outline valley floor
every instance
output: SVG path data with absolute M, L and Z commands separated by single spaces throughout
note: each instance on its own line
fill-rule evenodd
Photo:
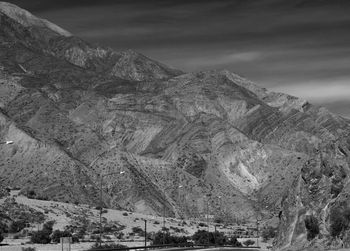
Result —
M 62 230 L 68 225 L 75 224 L 73 219 L 80 217 L 84 217 L 97 225 L 99 221 L 99 211 L 87 205 L 75 205 L 61 202 L 30 199 L 24 196 L 19 195 L 18 192 L 12 191 L 10 197 L 19 204 L 25 205 L 38 211 L 44 213 L 46 217 L 45 221 L 54 220 L 55 224 L 53 228 Z M 147 220 L 147 233 L 160 231 L 163 226 L 163 218 L 159 216 L 146 215 L 142 214 L 111 209 L 102 215 L 107 222 L 116 222 L 125 227 L 122 231 L 125 237 L 121 240 L 116 239 L 114 235 L 109 236 L 112 241 L 131 247 L 134 246 L 144 246 L 144 241 L 143 236 L 139 236 L 132 234 L 133 228 L 138 227 L 144 230 L 144 220 Z M 20 251 L 26 247 L 35 247 L 37 251 L 53 251 L 62 250 L 61 244 L 24 244 L 29 242 L 29 238 L 21 238 L 17 239 L 10 235 L 1 242 L 0 251 Z M 200 226 L 201 221 L 191 220 L 183 220 L 172 218 L 165 218 L 165 227 L 174 234 L 190 236 L 200 229 L 207 230 L 207 226 Z M 86 250 L 91 247 L 95 242 L 85 242 L 72 244 L 71 251 L 77 251 Z M 218 226 L 216 231 L 225 232 L 230 236 L 238 228 L 246 228 L 242 226 Z M 30 231 L 42 230 L 43 224 L 31 225 Z M 260 240 L 259 243 L 265 251 L 270 244 L 264 243 Z M 248 239 L 257 240 L 253 237 L 248 238 L 239 238 L 239 241 L 244 241 Z M 214 231 L 214 225 L 210 222 L 209 227 L 210 231 Z M 0 203 L 1 204 L 5 201 L 2 199 Z M 206 225 L 206 222 L 201 223 Z

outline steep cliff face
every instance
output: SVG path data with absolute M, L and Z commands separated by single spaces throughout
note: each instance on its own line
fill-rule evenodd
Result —
M 280 250 L 323 250 L 335 248 L 350 247 L 349 234 L 349 204 L 348 200 L 349 192 L 349 164 L 348 153 L 349 145 L 343 145 L 342 139 L 333 144 L 330 148 L 321 146 L 315 155 L 305 162 L 298 177 L 294 181 L 293 190 L 282 200 L 282 209 L 280 215 L 279 237 L 275 240 L 276 248 Z
M 66 201 L 100 204 L 99 187 L 101 175 L 111 174 L 103 178 L 103 205 L 159 215 L 165 209 L 167 215 L 200 218 L 209 213 L 218 218 L 226 219 L 255 220 L 257 216 L 266 219 L 280 217 L 280 229 L 276 244 L 277 248 L 288 248 L 297 244 L 306 247 L 320 243 L 324 245 L 333 233 L 329 228 L 336 219 L 329 213 L 333 210 L 346 211 L 346 197 L 348 193 L 350 130 L 350 121 L 332 114 L 325 109 L 316 107 L 301 99 L 284 94 L 270 92 L 228 71 L 210 71 L 194 73 L 184 73 L 166 66 L 133 51 L 118 52 L 89 44 L 76 37 L 58 31 L 52 26 L 20 21 L 14 7 L 11 14 L 0 5 L 0 139 L 14 140 L 15 144 L 8 146 L 0 145 L 0 181 L 2 186 L 15 186 L 21 188 L 23 193 L 34 192 L 37 196 Z M 309 222 L 318 221 L 319 232 L 312 238 L 308 234 Z M 338 235 L 344 239 L 347 234 L 345 225 Z

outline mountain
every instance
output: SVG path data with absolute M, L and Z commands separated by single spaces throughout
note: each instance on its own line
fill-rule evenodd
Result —
M 19 187 L 22 193 L 39 198 L 75 203 L 100 204 L 100 181 L 103 174 L 103 206 L 145 213 L 161 215 L 164 210 L 167 216 L 204 218 L 208 214 L 213 215 L 217 220 L 243 222 L 261 219 L 265 225 L 277 220 L 280 228 L 274 246 L 279 249 L 334 246 L 333 229 L 336 219 L 333 212 L 343 212 L 345 219 L 348 206 L 347 198 L 349 191 L 350 121 L 296 97 L 269 91 L 228 71 L 212 71 L 185 73 L 157 62 L 131 50 L 119 52 L 89 44 L 46 20 L 42 20 L 12 4 L 0 3 L 0 140 L 14 140 L 14 145 L 0 145 L 0 183 L 2 187 Z M 342 225 L 338 235 L 348 245 L 348 225 Z M 310 228 L 310 219 L 316 227 Z M 310 234 L 314 229 L 318 234 Z

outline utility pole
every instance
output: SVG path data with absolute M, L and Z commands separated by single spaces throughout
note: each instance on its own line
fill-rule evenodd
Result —
M 103 176 L 101 173 L 100 178 L 100 212 L 99 216 L 100 232 L 99 241 L 99 245 L 101 248 L 102 240 L 102 202 L 103 204 L 102 199 L 103 194 L 102 187 L 103 180 Z
M 257 226 L 257 247 L 259 247 L 259 236 L 260 238 L 259 231 L 259 221 L 258 218 L 256 222 Z
M 207 194 L 207 214 L 206 212 L 207 220 L 206 218 L 207 222 L 207 242 L 209 246 L 210 244 L 210 236 L 209 221 L 209 198 L 210 194 Z
M 214 222 L 214 244 L 216 248 L 216 237 L 217 229 L 216 231 L 217 226 Z
M 144 242 L 145 249 L 146 249 L 147 243 L 147 220 L 144 220 L 145 224 Z
M 163 204 L 163 230 L 162 228 L 163 236 L 163 245 L 165 245 L 165 204 Z

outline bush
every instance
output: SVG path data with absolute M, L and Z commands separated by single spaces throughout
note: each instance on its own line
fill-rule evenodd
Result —
M 27 192 L 27 197 L 31 199 L 35 199 L 36 195 L 36 194 L 34 190 L 31 190 Z
M 52 242 L 57 243 L 61 242 L 60 241 L 60 238 L 63 237 L 72 237 L 72 236 L 72 234 L 68 231 L 64 231 L 56 230 L 52 232 L 51 238 Z M 73 239 L 73 237 L 72 240 L 74 243 Z
M 8 233 L 8 228 L 7 224 L 4 223 L 0 221 L 0 232 L 4 233 Z M 1 218 L 1 214 L 0 216 Z
M 51 232 L 49 233 L 51 234 L 52 232 L 54 223 L 56 222 L 54 221 L 50 221 L 46 222 L 43 226 L 43 231 Z
M 198 230 L 197 233 L 196 231 L 192 237 L 192 239 L 195 243 L 196 244 L 209 244 L 208 241 L 208 239 L 210 243 L 210 237 L 208 236 L 209 234 L 207 231 L 203 230 Z
M 276 230 L 271 226 L 269 226 L 265 228 L 262 231 L 262 236 L 264 242 L 265 240 L 265 242 L 272 238 L 275 238 L 276 234 Z
M 243 243 L 246 247 L 254 245 L 255 242 L 253 240 L 249 239 L 243 242 Z
M 133 233 L 140 235 L 144 235 L 144 230 L 140 227 L 137 226 L 132 228 Z
M 310 240 L 314 239 L 319 233 L 320 232 L 319 227 L 318 221 L 316 217 L 312 215 L 308 215 L 308 217 L 307 215 L 304 221 L 305 225 L 305 226 L 307 230 L 307 239 Z
M 103 243 L 100 247 L 98 242 L 97 241 L 94 245 L 93 244 L 89 250 L 88 248 L 88 251 L 108 249 L 108 250 L 113 249 L 117 249 L 121 250 L 129 248 L 128 247 L 128 246 L 112 243 L 104 244 Z
M 26 227 L 26 222 L 23 220 L 18 220 L 14 221 L 10 224 L 9 231 L 11 233 L 17 233 L 19 232 Z
M 233 236 L 228 240 L 227 245 L 230 245 L 234 247 L 242 247 L 242 243 L 241 243 L 238 241 L 236 236 Z
M 32 233 L 31 240 L 32 243 L 47 244 L 51 242 L 51 237 L 53 225 L 54 225 L 55 221 L 47 221 L 43 226 L 43 230 L 35 232 Z
M 25 247 L 27 248 L 23 248 L 20 250 L 25 251 L 36 251 L 36 248 L 32 247 Z
M 128 216 L 128 213 L 125 212 L 121 215 L 125 216 Z
M 187 244 L 188 242 L 188 238 L 184 236 L 173 236 L 168 232 L 162 232 L 158 231 L 160 232 L 155 233 L 153 237 L 152 245 L 172 244 Z
M 122 240 L 125 234 L 122 232 L 121 232 L 117 234 L 116 237 L 116 238 L 120 240 L 121 238 Z
M 217 231 L 217 232 L 208 232 L 204 230 L 199 230 L 192 236 L 192 240 L 197 244 L 210 244 L 223 245 L 228 243 L 229 241 L 224 235 L 223 233 Z
M 330 220 L 331 224 L 330 225 L 330 232 L 333 237 L 338 237 L 341 233 L 349 228 L 350 216 L 350 209 L 346 207 L 343 208 L 339 206 L 337 207 L 333 207 L 330 212 Z
M 47 244 L 51 242 L 50 234 L 48 231 L 40 230 L 42 231 L 33 232 L 31 237 L 31 241 L 32 243 Z

